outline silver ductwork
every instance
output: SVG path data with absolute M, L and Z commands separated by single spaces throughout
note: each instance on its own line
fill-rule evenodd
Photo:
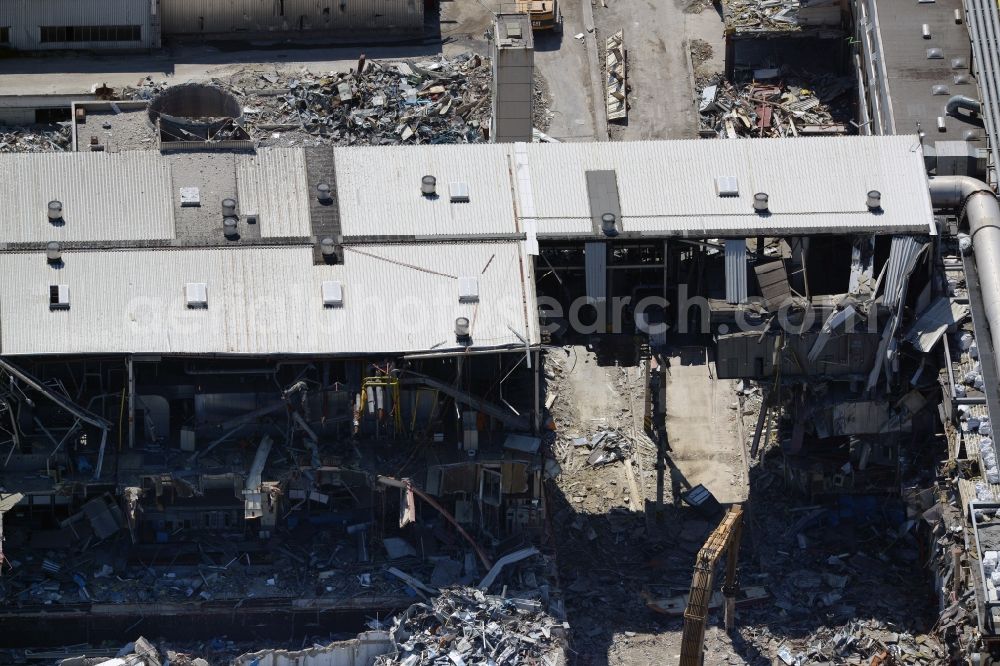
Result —
M 1000 351 L 1000 202 L 986 183 L 968 176 L 941 176 L 929 178 L 929 186 L 932 204 L 936 208 L 950 208 L 962 210 L 962 215 L 968 222 L 968 232 L 971 237 L 975 263 L 981 286 L 982 299 L 994 349 Z
M 962 95 L 955 95 L 950 97 L 946 104 L 946 113 L 953 116 L 957 115 L 958 108 L 961 108 L 977 114 L 981 111 L 981 102 L 973 98 Z

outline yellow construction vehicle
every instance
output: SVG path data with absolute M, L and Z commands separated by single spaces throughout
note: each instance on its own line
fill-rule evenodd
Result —
M 563 20 L 562 15 L 559 9 L 559 0 L 515 0 L 515 13 L 528 13 L 533 31 L 539 31 L 552 30 L 556 32 L 562 32 Z
M 710 535 L 697 556 L 686 609 L 684 613 L 684 624 L 681 649 L 680 666 L 701 666 L 703 662 L 704 639 L 709 606 L 713 592 L 713 584 L 715 569 L 723 555 L 727 555 L 726 578 L 723 588 L 725 629 L 731 632 L 735 622 L 735 603 L 738 590 L 736 576 L 738 553 L 741 536 L 743 511 L 741 505 L 736 504 L 731 506 L 721 522 Z

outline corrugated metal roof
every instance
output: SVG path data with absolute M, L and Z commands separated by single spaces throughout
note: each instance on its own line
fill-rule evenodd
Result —
M 0 242 L 84 241 L 169 239 L 174 237 L 170 165 L 159 153 L 134 151 L 118 153 L 82 153 L 6 154 L 0 156 Z M 65 224 L 53 225 L 47 218 L 47 204 L 53 200 L 62 201 Z
M 528 146 L 539 235 L 544 237 L 549 219 L 562 226 L 569 220 L 590 221 L 585 174 L 586 170 L 613 169 L 617 173 L 624 233 L 737 233 L 750 236 L 750 232 L 802 230 L 841 232 L 857 230 L 934 233 L 932 213 L 921 149 L 916 137 L 884 136 L 880 137 L 830 137 L 715 141 L 711 140 L 538 144 Z M 714 189 L 716 176 L 735 176 L 739 185 L 739 197 L 719 197 Z M 770 214 L 763 217 L 752 213 L 752 198 L 756 192 L 768 193 Z M 878 215 L 866 208 L 866 193 L 873 189 L 881 191 L 884 210 Z
M 513 202 L 513 151 L 509 145 L 470 145 L 383 146 L 368 148 L 335 148 L 336 179 L 343 234 L 347 236 L 426 236 L 430 235 L 463 236 L 483 236 L 516 233 L 520 231 L 516 223 Z M 463 182 L 469 185 L 470 200 L 466 203 L 451 203 L 448 194 L 450 182 Z M 421 178 L 427 175 L 435 176 L 437 197 L 429 198 L 421 196 Z
M 915 136 L 871 136 L 722 141 L 699 140 L 585 143 L 336 148 L 338 192 L 346 235 L 492 235 L 523 232 L 513 219 L 515 209 L 520 219 L 537 219 L 538 237 L 593 234 L 585 172 L 596 170 L 615 170 L 620 198 L 622 232 L 656 236 L 750 235 L 839 232 L 935 233 L 921 147 Z M 447 182 L 462 179 L 470 185 L 471 203 L 458 205 L 447 202 Z M 739 196 L 719 197 L 714 182 L 719 175 L 737 178 Z M 420 178 L 434 174 L 441 198 L 431 202 L 419 195 Z M 757 216 L 752 209 L 752 196 L 759 191 L 769 194 L 770 214 Z M 511 182 L 516 150 L 522 151 L 518 174 L 530 174 L 530 188 Z M 883 211 L 872 213 L 865 204 L 868 190 L 882 191 Z M 532 202 L 522 201 L 524 191 L 531 191 Z
M 527 273 L 520 242 L 494 242 L 470 244 L 373 245 L 346 251 L 344 264 L 314 266 L 311 247 L 63 252 L 65 265 L 57 272 L 46 264 L 44 253 L 0 253 L 0 275 L 19 275 L 18 286 L 0 291 L 0 353 L 7 355 L 72 353 L 257 354 L 347 354 L 458 349 L 453 326 L 458 315 L 470 318 L 473 348 L 523 345 L 525 339 L 537 344 L 539 335 L 531 290 L 524 287 Z M 208 290 L 208 309 L 188 309 L 184 297 L 185 283 L 205 282 Z M 340 280 L 344 289 L 344 307 L 324 308 L 320 288 L 324 280 Z M 70 285 L 70 309 L 49 310 L 49 286 L 56 283 Z M 458 303 L 458 276 L 478 278 L 479 302 Z
M 310 235 L 310 223 L 309 204 L 310 188 L 306 180 L 305 154 L 302 148 L 275 148 L 259 150 L 255 155 L 240 155 L 236 162 L 236 175 L 240 210 L 243 215 L 256 213 L 260 215 L 261 235 L 265 237 L 302 237 Z

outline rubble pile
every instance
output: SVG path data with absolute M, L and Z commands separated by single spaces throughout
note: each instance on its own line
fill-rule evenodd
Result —
M 848 80 L 828 75 L 815 77 L 808 81 L 794 77 L 778 79 L 776 70 L 773 76 L 766 82 L 756 80 L 740 85 L 724 80 L 713 82 L 701 88 L 699 106 L 701 135 L 725 138 L 758 137 L 788 137 L 814 135 L 839 135 L 848 133 L 847 121 L 851 118 L 849 93 L 851 84 Z
M 71 141 L 71 124 L 67 122 L 48 126 L 26 127 L 14 127 L 0 126 L 0 153 L 46 152 L 70 150 Z
M 213 83 L 236 95 L 242 105 L 244 127 L 260 145 L 334 144 L 339 145 L 383 145 L 437 143 L 476 143 L 486 141 L 489 123 L 491 74 L 489 60 L 470 53 L 455 57 L 413 62 L 382 63 L 360 60 L 358 68 L 345 72 L 316 73 L 303 70 L 293 74 L 277 71 L 242 70 L 228 79 L 213 79 Z M 145 79 L 139 87 L 123 89 L 119 95 L 128 99 L 149 99 L 162 88 Z
M 379 657 L 374 661 L 377 666 L 401 665 L 406 666 L 434 663 L 465 664 L 495 664 L 554 663 L 565 634 L 566 625 L 543 612 L 539 602 L 488 595 L 475 588 L 456 588 L 443 591 L 429 604 L 419 603 L 412 606 L 396 619 L 391 633 L 396 653 Z
M 786 32 L 799 31 L 806 27 L 822 25 L 835 26 L 839 23 L 840 11 L 837 0 L 812 0 L 800 2 L 799 0 L 725 0 L 725 9 L 724 13 L 727 32 L 737 33 Z

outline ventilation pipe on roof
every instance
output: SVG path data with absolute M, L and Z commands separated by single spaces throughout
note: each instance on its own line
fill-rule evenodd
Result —
M 46 256 L 47 262 L 51 265 L 55 265 L 61 263 L 61 248 L 59 242 L 53 241 L 46 244 Z
M 616 216 L 612 213 L 603 213 L 601 224 L 603 233 L 608 236 L 615 236 L 617 233 L 616 223 L 617 224 Z
M 968 231 L 971 236 L 975 263 L 981 285 L 982 299 L 994 349 L 1000 351 L 1000 203 L 992 190 L 983 181 L 967 176 L 939 176 L 929 178 L 929 186 L 932 203 L 935 208 L 948 208 L 961 210 L 968 221 Z
M 760 192 L 755 194 L 753 200 L 753 207 L 756 212 L 761 214 L 768 212 L 769 206 L 769 198 L 767 193 Z
M 54 223 L 62 219 L 63 213 L 63 205 L 60 201 L 54 200 L 48 203 L 48 219 Z
M 421 188 L 422 195 L 429 198 L 435 196 L 436 190 L 436 178 L 431 175 L 426 175 L 422 177 Z
M 869 210 L 873 212 L 881 211 L 881 193 L 877 190 L 872 190 L 867 193 L 866 204 Z
M 977 114 L 981 111 L 981 102 L 973 98 L 963 95 L 955 95 L 950 97 L 946 104 L 946 111 L 947 115 L 958 116 L 957 110 L 961 108 Z
M 319 202 L 323 204 L 329 204 L 332 200 L 332 191 L 329 183 L 324 182 L 317 185 L 317 197 Z
M 222 210 L 223 217 L 235 217 L 237 204 L 236 200 L 232 198 L 227 198 L 222 200 L 221 206 Z

